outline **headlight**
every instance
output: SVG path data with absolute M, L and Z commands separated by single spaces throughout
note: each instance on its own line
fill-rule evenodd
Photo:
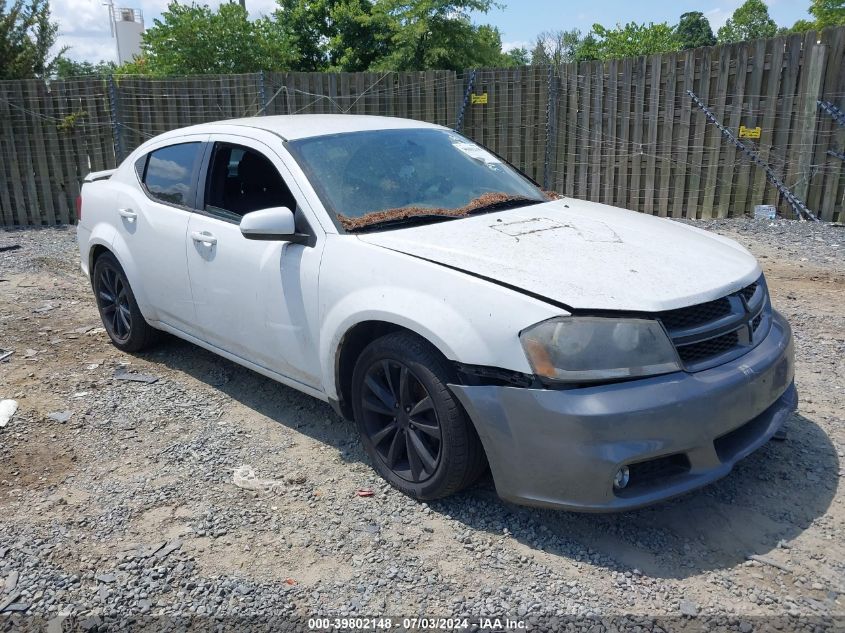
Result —
M 659 322 L 646 319 L 621 319 L 594 317 L 558 317 L 529 327 L 520 334 L 520 339 L 534 373 L 545 379 L 564 382 L 587 382 L 646 376 L 679 371 L 681 366 L 673 345 Z

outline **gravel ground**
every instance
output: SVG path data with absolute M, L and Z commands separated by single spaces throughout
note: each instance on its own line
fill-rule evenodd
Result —
M 330 407 L 184 342 L 168 337 L 151 352 L 129 357 L 112 347 L 100 325 L 88 285 L 78 268 L 74 230 L 53 229 L 0 232 L 0 247 L 19 243 L 20 250 L 0 252 L 0 346 L 15 353 L 0 365 L 0 398 L 16 398 L 20 408 L 0 434 L 0 630 L 44 626 L 104 630 L 192 624 L 195 628 L 308 628 L 308 617 L 389 616 L 398 624 L 402 617 L 466 617 L 486 630 L 506 627 L 505 616 L 529 629 L 729 631 L 841 629 L 845 624 L 845 539 L 841 460 L 845 443 L 845 227 L 785 221 L 719 220 L 693 223 L 737 239 L 759 257 L 768 277 L 775 306 L 789 318 L 797 338 L 797 380 L 801 401 L 785 442 L 771 442 L 739 465 L 727 478 L 698 492 L 648 509 L 619 515 L 587 515 L 517 507 L 499 501 L 489 478 L 470 490 L 439 503 L 418 504 L 384 484 L 370 467 L 352 425 L 336 417 Z M 248 489 L 234 485 L 234 470 L 248 464 L 262 481 Z M 153 377 L 150 383 L 117 379 L 121 371 Z M 357 496 L 360 488 L 372 488 L 373 496 Z

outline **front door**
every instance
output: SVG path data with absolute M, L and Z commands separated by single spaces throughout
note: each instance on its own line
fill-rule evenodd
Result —
M 211 148 L 201 211 L 193 213 L 189 221 L 187 240 L 188 269 L 200 337 L 223 350 L 312 387 L 320 387 L 316 343 L 317 332 L 308 326 L 317 323 L 317 284 L 322 242 L 307 246 L 280 241 L 257 241 L 244 238 L 238 226 L 241 217 L 250 211 L 283 206 L 295 210 L 298 226 L 304 220 L 296 198 L 279 172 L 287 173 L 279 157 L 263 144 L 238 137 L 218 137 Z

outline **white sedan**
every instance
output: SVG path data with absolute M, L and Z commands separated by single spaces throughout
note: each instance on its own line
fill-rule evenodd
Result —
M 618 510 L 641 506 L 691 490 L 727 474 L 736 462 L 774 436 L 796 404 L 790 326 L 772 307 L 758 262 L 736 242 L 679 223 L 588 202 L 551 196 L 499 157 L 450 129 L 410 120 L 367 116 L 301 115 L 221 121 L 168 132 L 141 145 L 117 169 L 88 175 L 78 205 L 78 236 L 82 269 L 89 275 L 103 323 L 115 346 L 128 352 L 141 351 L 163 330 L 327 402 L 356 424 L 375 469 L 393 485 L 419 500 L 441 498 L 471 485 L 489 465 L 499 495 L 514 502 L 584 510 Z

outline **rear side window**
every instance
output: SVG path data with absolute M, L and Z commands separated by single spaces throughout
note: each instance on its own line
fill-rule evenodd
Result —
M 142 181 L 148 192 L 152 197 L 166 203 L 182 206 L 191 206 L 193 202 L 192 197 L 192 186 L 195 168 L 200 156 L 201 142 L 179 144 L 165 147 L 154 151 L 150 153 L 143 173 Z

